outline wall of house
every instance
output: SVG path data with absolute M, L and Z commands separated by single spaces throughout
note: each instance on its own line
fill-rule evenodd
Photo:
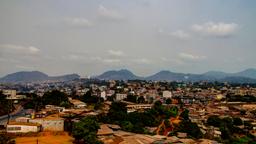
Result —
M 20 133 L 35 132 L 39 132 L 40 130 L 40 126 L 34 126 L 20 125 L 7 125 L 7 133 Z

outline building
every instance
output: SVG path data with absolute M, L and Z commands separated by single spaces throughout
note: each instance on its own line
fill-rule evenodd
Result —
M 41 124 L 42 128 L 42 131 L 64 131 L 64 119 L 59 117 L 55 114 L 56 115 L 52 115 L 42 118 L 31 119 L 30 118 L 29 123 L 36 123 Z
M 19 122 L 10 122 L 6 127 L 7 133 L 22 133 L 35 132 L 39 132 L 41 129 L 41 125 L 37 123 L 33 123 Z
M 163 91 L 163 98 L 172 98 L 172 92 L 170 91 Z
M 116 101 L 120 101 L 126 98 L 127 98 L 127 94 L 122 94 L 118 93 L 117 95 L 116 93 Z
M 74 108 L 78 109 L 85 108 L 86 107 L 86 103 L 83 102 L 79 100 L 73 99 L 68 101 L 70 101 L 70 103 L 72 103 Z

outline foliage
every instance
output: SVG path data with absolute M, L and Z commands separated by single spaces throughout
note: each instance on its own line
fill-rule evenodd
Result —
M 167 99 L 166 99 L 165 103 L 168 104 L 172 104 L 172 100 L 169 98 Z
M 188 134 L 188 135 L 198 139 L 198 138 L 202 138 L 203 135 L 200 129 L 197 125 L 196 123 L 192 123 L 189 119 L 189 121 L 185 121 L 183 120 L 178 126 L 178 127 L 177 131 L 184 132 Z
M 9 136 L 5 134 L 0 134 L 0 144 L 15 144 L 15 142 L 12 137 Z
M 127 98 L 124 100 L 127 101 L 135 103 L 137 102 L 137 96 L 133 95 L 129 95 L 131 94 L 127 95 Z
M 100 144 L 103 142 L 100 142 L 97 138 L 97 132 L 100 127 L 99 126 L 98 122 L 97 122 L 95 117 L 89 116 L 89 117 L 82 118 L 80 122 L 75 123 L 73 129 L 72 134 L 76 141 L 82 141 L 86 144 Z
M 139 102 L 137 103 L 145 103 L 145 98 L 142 96 L 140 96 L 137 101 Z
M 80 100 L 86 103 L 92 104 L 99 103 L 103 102 L 105 100 L 103 98 L 95 96 L 92 95 L 92 91 L 90 90 L 88 91 L 82 96 Z
M 234 117 L 233 120 L 233 124 L 237 126 L 243 125 L 243 120 L 242 122 L 241 118 L 237 117 Z
M 111 106 L 110 107 L 108 114 L 108 115 L 110 122 L 118 123 L 122 121 L 126 120 L 127 112 L 126 104 L 119 102 L 113 102 Z
M 64 93 L 57 90 L 54 90 L 50 92 L 47 92 L 43 95 L 42 100 L 43 104 L 46 105 L 54 105 L 61 106 L 59 105 L 63 102 L 69 102 L 68 100 L 68 96 Z
M 11 107 L 9 101 L 7 100 L 5 95 L 1 92 L 0 93 L 0 116 L 3 115 L 7 114 L 8 112 Z

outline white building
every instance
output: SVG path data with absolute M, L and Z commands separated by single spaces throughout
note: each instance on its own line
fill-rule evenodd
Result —
M 163 91 L 163 98 L 172 98 L 172 92 L 170 91 Z
M 42 131 L 64 131 L 64 119 L 60 118 L 49 117 L 49 116 L 45 118 L 41 118 L 31 119 L 28 121 L 31 123 L 36 123 L 41 124 L 42 127 Z
M 127 98 L 127 94 L 122 94 L 118 93 L 117 95 L 116 93 L 116 101 L 120 101 L 126 98 Z
M 106 99 L 106 91 L 102 91 L 100 95 L 102 99 L 103 98 L 105 101 Z
M 36 123 L 30 123 L 14 122 L 9 122 L 11 123 L 7 124 L 6 131 L 7 129 L 7 133 L 22 133 L 35 132 L 39 132 L 41 128 L 41 125 Z

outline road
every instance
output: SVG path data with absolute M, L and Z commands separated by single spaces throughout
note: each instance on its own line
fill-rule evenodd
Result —
M 10 120 L 14 120 L 18 117 L 23 116 L 25 116 L 26 109 L 25 111 L 22 106 L 18 106 L 18 107 L 15 111 L 10 114 Z M 6 125 L 6 124 L 8 120 L 8 115 L 2 115 L 4 116 L 0 116 L 0 125 Z

